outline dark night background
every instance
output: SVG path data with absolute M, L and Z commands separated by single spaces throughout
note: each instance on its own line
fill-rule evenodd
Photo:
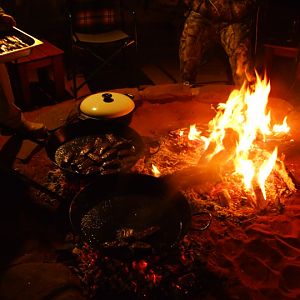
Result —
M 64 5 L 65 0 L 46 0 L 42 1 L 36 0 L 27 1 L 23 0 L 19 0 L 9 1 L 5 0 L 1 2 L 3 7 L 16 18 L 18 26 L 28 32 L 39 37 L 47 38 L 51 41 L 55 41 L 62 46 L 65 40 L 64 35 L 66 33 Z M 259 42 L 262 43 L 271 41 L 275 43 L 290 45 L 294 45 L 300 41 L 299 25 L 300 19 L 300 14 L 298 6 L 298 1 L 292 0 L 281 1 L 279 0 L 261 0 L 258 27 L 258 34 Z M 167 35 L 171 38 L 178 38 L 184 18 L 184 13 L 185 7 L 182 0 L 175 1 L 165 0 L 154 0 L 150 1 L 144 0 L 126 0 L 126 6 L 137 9 L 139 20 L 139 31 L 140 39 L 145 43 L 151 42 L 146 38 L 151 36 L 151 32 L 155 32 L 158 38 L 160 37 L 167 28 L 173 35 Z
M 27 187 L 12 176 L 8 176 L 0 171 L 2 208 L 0 214 L 0 240 L 10 247 L 2 246 L 0 250 L 0 267 L 5 267 L 26 249 L 25 262 L 38 262 L 43 259 L 42 268 L 37 274 L 42 278 L 35 277 L 37 283 L 41 279 L 42 284 L 48 288 L 48 283 L 57 277 L 62 278 L 62 283 L 68 277 L 68 273 L 64 274 L 61 269 L 51 268 L 52 253 L 51 234 L 56 238 L 65 239 L 64 232 L 60 233 L 63 224 L 66 228 L 66 220 L 41 209 L 35 203 L 31 203 L 26 193 Z M 168 73 L 168 83 L 179 83 L 179 69 L 178 45 L 184 19 L 185 7 L 182 0 L 123 0 L 129 8 L 136 9 L 138 19 L 139 55 L 142 61 L 161 70 L 168 65 L 164 70 L 173 71 Z M 66 63 L 68 55 L 68 31 L 64 6 L 65 0 L 0 0 L 0 5 L 10 14 L 14 16 L 17 22 L 17 27 L 38 38 L 47 40 L 65 51 Z M 257 51 L 258 60 L 263 60 L 263 44 L 268 43 L 296 47 L 300 47 L 300 14 L 298 0 L 260 0 L 259 17 L 257 23 Z M 300 85 L 294 85 L 295 59 L 280 57 L 273 63 L 274 77 L 272 81 L 272 88 L 271 95 L 294 101 L 299 109 Z M 228 89 L 224 64 L 226 58 L 222 60 L 224 54 L 218 48 L 208 54 L 202 66 L 205 77 L 204 90 L 211 87 L 207 83 L 212 83 L 210 94 L 214 91 L 214 83 L 223 83 L 222 87 Z M 292 259 L 299 260 L 299 238 L 283 234 L 282 250 L 291 253 L 291 257 L 287 257 L 288 262 L 282 277 L 295 291 L 299 286 L 300 271 L 299 266 L 289 265 Z M 239 236 L 233 232 L 232 242 L 229 246 L 242 251 L 265 246 L 260 253 L 268 260 L 280 261 L 281 257 L 280 252 L 273 251 L 272 245 L 279 242 L 278 234 L 276 232 L 276 241 L 258 233 L 256 239 L 246 244 L 237 244 Z M 16 136 L 0 150 L 7 163 L 11 162 L 17 154 L 11 151 L 10 147 L 19 149 L 21 141 Z M 264 273 L 253 267 L 248 255 L 244 257 L 243 263 L 261 279 L 270 274 L 274 271 Z M 36 97 L 38 105 L 55 104 L 52 99 L 48 100 L 37 88 L 34 81 L 33 91 L 38 91 Z M 279 216 L 283 230 L 288 232 L 291 228 L 289 221 L 290 214 Z M 281 298 L 272 290 L 264 289 L 267 298 L 251 298 L 255 299 L 289 299 L 293 298 Z M 164 113 L 169 116 L 167 108 L 161 112 L 156 108 L 157 100 L 154 92 L 153 103 L 147 104 L 158 111 L 158 115 L 152 110 L 157 119 Z M 21 270 L 20 274 L 16 271 L 21 283 L 24 276 L 21 261 L 15 266 Z M 215 230 L 225 235 L 231 231 L 221 226 Z M 143 82 L 147 89 L 152 83 L 150 79 Z M 290 98 L 290 92 L 294 87 L 296 91 L 294 98 Z M 269 227 L 273 229 L 279 228 L 278 223 L 274 222 Z M 295 114 L 295 123 L 299 125 L 300 119 Z M 224 269 L 231 270 L 231 266 L 223 264 Z M 55 296 L 42 299 L 63 299 Z M 156 126 L 162 120 L 154 121 L 149 118 Z M 120 85 L 119 78 L 114 78 L 116 84 Z M 233 299 L 251 299 L 243 296 Z M 66 100 L 70 100 L 72 95 L 68 94 Z M 217 234 L 211 239 L 219 240 Z M 198 112 L 202 114 L 202 103 Z M 282 106 L 282 110 L 288 110 L 287 106 Z M 174 106 L 174 111 L 182 112 Z M 219 64 L 212 63 L 215 58 Z M 299 218 L 299 212 L 293 219 Z M 12 292 L 15 286 L 12 280 Z M 83 299 L 71 297 L 65 299 Z M 184 107 L 185 101 L 179 103 Z M 113 88 L 121 88 L 124 86 L 116 86 Z M 242 293 L 248 293 L 245 288 Z M 173 92 L 167 90 L 168 95 Z M 35 111 L 28 111 L 34 115 Z M 214 253 L 207 250 L 207 254 Z M 168 104 L 173 107 L 172 101 Z M 218 245 L 221 251 L 223 246 Z M 49 106 L 49 111 L 54 106 Z M 136 123 L 142 125 L 142 121 Z M 269 248 L 268 240 L 271 240 Z M 268 280 L 273 281 L 271 276 Z

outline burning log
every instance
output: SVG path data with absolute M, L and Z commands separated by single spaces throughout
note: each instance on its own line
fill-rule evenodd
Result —
M 254 188 L 255 202 L 255 203 L 257 210 L 262 211 L 266 209 L 266 201 L 261 190 L 259 186 L 257 186 Z
M 182 189 L 195 189 L 189 194 L 195 194 L 196 198 L 201 200 L 205 199 L 217 203 L 219 207 L 228 208 L 236 211 L 242 207 L 245 211 L 247 206 L 258 211 L 264 210 L 270 203 L 274 204 L 279 203 L 278 199 L 289 196 L 296 191 L 295 184 L 285 168 L 282 157 L 278 157 L 278 146 L 288 135 L 289 129 L 286 116 L 281 124 L 271 124 L 271 114 L 267 109 L 268 96 L 270 91 L 270 85 L 266 78 L 260 79 L 257 75 L 257 82 L 255 88 L 250 90 L 245 86 L 238 90 L 234 90 L 230 95 L 226 103 L 219 103 L 216 115 L 208 124 L 208 129 L 198 130 L 195 125 L 191 125 L 189 132 L 187 128 L 174 130 L 160 140 L 160 146 L 157 152 L 150 156 L 144 165 L 143 172 L 156 176 L 164 176 L 169 185 L 178 187 Z
M 208 181 L 212 184 L 222 181 L 221 180 L 220 174 L 217 169 L 205 166 L 205 165 L 199 166 L 193 167 L 189 167 L 176 171 L 172 174 L 166 175 L 165 178 L 166 182 L 172 187 L 176 186 L 182 189 L 190 186 L 202 184 L 206 184 Z
M 224 134 L 223 145 L 218 144 L 214 142 L 209 144 L 208 148 L 205 151 L 199 161 L 200 164 L 204 162 L 204 161 L 208 162 L 211 166 L 215 165 L 220 167 L 225 165 L 231 160 L 234 158 L 236 150 L 236 146 L 238 141 L 238 136 L 237 132 L 236 132 L 229 128 L 229 129 L 224 130 Z
M 221 191 L 217 194 L 218 198 L 218 202 L 220 206 L 225 207 L 229 207 L 231 202 L 231 197 L 227 189 L 225 189 Z

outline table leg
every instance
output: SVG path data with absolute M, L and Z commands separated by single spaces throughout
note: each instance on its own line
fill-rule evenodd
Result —
M 22 95 L 21 95 L 23 102 L 23 104 L 25 108 L 29 108 L 31 106 L 32 102 L 31 103 L 30 87 L 30 83 L 28 77 L 28 69 L 26 64 L 23 64 L 18 66 L 18 72 L 20 80 Z
M 64 56 L 61 55 L 53 57 L 53 77 L 55 88 L 56 98 L 59 100 L 63 98 L 65 90 L 65 81 L 64 70 L 63 57 Z

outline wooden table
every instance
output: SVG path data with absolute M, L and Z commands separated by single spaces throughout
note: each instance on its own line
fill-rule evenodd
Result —
M 54 83 L 55 94 L 55 98 L 58 100 L 62 98 L 64 94 L 65 88 L 65 76 L 63 58 L 64 51 L 58 48 L 46 40 L 42 40 L 44 43 L 40 45 L 33 48 L 31 54 L 25 57 L 20 58 L 14 62 L 17 68 L 17 72 L 20 80 L 21 89 L 23 101 L 23 105 L 26 107 L 30 107 L 32 103 L 31 104 L 30 85 L 30 72 L 47 68 L 47 70 L 51 71 Z

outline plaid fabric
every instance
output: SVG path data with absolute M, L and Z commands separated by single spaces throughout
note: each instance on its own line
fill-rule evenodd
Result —
M 118 23 L 117 17 L 116 10 L 111 3 L 106 4 L 105 1 L 91 1 L 77 0 L 73 2 L 71 8 L 72 13 L 73 27 L 75 32 L 88 33 L 94 33 L 105 32 L 113 29 L 117 27 Z

